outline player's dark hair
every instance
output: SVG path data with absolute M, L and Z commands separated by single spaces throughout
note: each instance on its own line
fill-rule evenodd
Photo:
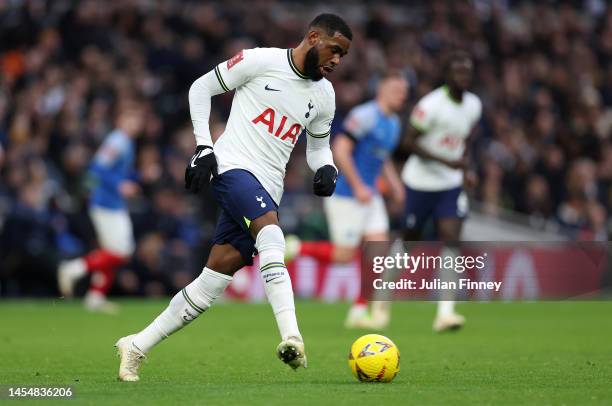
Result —
M 341 34 L 350 40 L 352 40 L 352 32 L 350 28 L 342 18 L 334 14 L 326 14 L 321 14 L 316 17 L 312 21 L 309 25 L 309 28 L 319 28 L 325 31 L 327 35 L 332 36 L 337 32 Z
M 459 61 L 459 62 L 467 60 L 473 61 L 472 57 L 467 51 L 463 50 L 454 50 L 449 52 L 444 59 L 444 63 L 443 67 L 445 76 L 448 74 L 453 63 Z

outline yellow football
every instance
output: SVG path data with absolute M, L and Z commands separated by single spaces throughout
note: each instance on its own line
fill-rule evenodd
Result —
M 359 338 L 352 344 L 348 359 L 349 366 L 353 374 L 359 381 L 366 382 L 388 382 L 392 381 L 400 370 L 400 355 L 397 346 L 388 338 L 384 336 L 376 334 L 368 334 Z

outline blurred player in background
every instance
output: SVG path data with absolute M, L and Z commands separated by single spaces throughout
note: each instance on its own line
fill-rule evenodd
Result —
M 286 164 L 299 135 L 305 129 L 307 140 L 307 163 L 314 172 L 313 192 L 319 196 L 330 196 L 335 189 L 337 174 L 329 144 L 330 127 L 335 113 L 335 97 L 332 85 L 324 77 L 333 71 L 348 50 L 352 39 L 351 30 L 340 17 L 330 14 L 321 14 L 312 21 L 302 42 L 295 49 L 259 48 L 243 50 L 194 82 L 189 91 L 190 111 L 197 143 L 196 151 L 186 170 L 186 187 L 196 193 L 210 181 L 217 201 L 223 211 L 218 222 L 211 252 L 201 275 L 174 297 L 167 308 L 141 332 L 121 338 L 116 344 L 120 357 L 119 379 L 126 381 L 137 381 L 140 363 L 150 349 L 171 334 L 187 325 L 210 307 L 231 282 L 233 274 L 246 265 L 252 265 L 254 255 L 259 254 L 261 275 L 266 295 L 275 315 L 281 338 L 277 351 L 278 358 L 293 368 L 306 367 L 304 344 L 297 322 L 291 281 L 284 263 L 285 238 L 279 226 L 277 211 L 282 195 Z M 236 89 L 226 129 L 213 146 L 209 128 L 211 97 Z
M 349 113 L 343 125 L 342 131 L 336 136 L 333 146 L 334 157 L 340 171 L 335 195 L 323 201 L 330 232 L 330 241 L 300 241 L 294 236 L 289 236 L 287 240 L 288 259 L 298 255 L 310 256 L 324 263 L 349 263 L 355 260 L 362 241 L 389 241 L 389 220 L 384 200 L 376 188 L 376 180 L 381 175 L 390 187 L 392 200 L 395 205 L 401 207 L 404 200 L 404 188 L 390 158 L 399 141 L 400 135 L 400 121 L 396 113 L 403 107 L 408 93 L 408 83 L 401 73 L 394 71 L 383 76 L 378 84 L 376 98 L 353 108 Z M 349 311 L 345 324 L 349 328 L 375 328 L 382 320 L 375 320 L 368 314 L 367 300 L 360 295 Z M 373 307 L 386 306 L 381 302 L 375 302 Z
M 107 300 L 106 296 L 112 285 L 117 268 L 127 262 L 134 249 L 133 228 L 126 205 L 126 199 L 133 197 L 139 193 L 139 185 L 131 179 L 134 169 L 134 159 L 135 151 L 134 140 L 140 133 L 144 124 L 144 111 L 141 105 L 128 101 L 127 104 L 118 106 L 119 114 L 117 120 L 117 127 L 106 138 L 94 157 L 90 169 L 90 175 L 93 181 L 89 212 L 95 230 L 99 248 L 82 257 L 68 261 L 61 262 L 58 268 L 58 283 L 61 294 L 67 297 L 71 297 L 77 281 L 88 273 L 92 273 L 90 285 L 85 297 L 85 306 L 88 310 L 115 313 L 117 308 L 115 304 Z
M 463 189 L 464 184 L 469 187 L 475 186 L 476 174 L 469 170 L 468 142 L 470 134 L 481 116 L 482 106 L 479 97 L 468 91 L 472 79 L 474 68 L 472 59 L 466 52 L 456 51 L 449 55 L 444 68 L 446 84 L 432 91 L 420 100 L 411 113 L 410 124 L 405 140 L 411 155 L 404 166 L 401 176 L 406 186 L 406 211 L 404 240 L 409 241 L 418 241 L 421 237 L 422 231 L 427 221 L 432 219 L 435 223 L 438 240 L 447 243 L 440 256 L 458 255 L 456 244 L 460 238 L 463 222 L 468 212 L 468 200 Z M 441 331 L 463 327 L 465 318 L 454 311 L 454 300 L 441 300 L 438 304 L 437 315 L 433 324 L 433 330 Z

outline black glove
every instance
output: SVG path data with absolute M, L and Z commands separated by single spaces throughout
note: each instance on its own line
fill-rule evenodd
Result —
M 326 197 L 332 195 L 335 189 L 338 172 L 333 166 L 329 165 L 325 165 L 317 170 L 314 177 L 313 182 L 313 191 L 315 195 L 320 196 Z
M 211 146 L 197 146 L 196 150 L 188 165 L 185 172 L 185 188 L 189 190 L 193 193 L 197 193 L 209 183 L 211 175 L 216 176 L 217 174 L 217 163 Z

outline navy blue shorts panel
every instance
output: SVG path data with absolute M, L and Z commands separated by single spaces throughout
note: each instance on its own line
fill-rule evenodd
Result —
M 428 219 L 437 220 L 443 218 L 459 218 L 464 219 L 467 215 L 467 199 L 461 187 L 454 188 L 449 190 L 439 191 L 421 191 L 406 187 L 406 202 L 405 219 L 404 224 L 406 228 L 413 229 L 422 229 Z
M 216 176 L 211 182 L 213 192 L 217 202 L 222 209 L 215 232 L 213 243 L 218 244 L 229 243 L 239 251 L 247 265 L 252 265 L 254 255 L 256 255 L 255 242 L 249 230 L 250 222 L 270 211 L 275 211 L 279 208 L 258 180 L 250 172 L 238 169 L 233 169 Z

